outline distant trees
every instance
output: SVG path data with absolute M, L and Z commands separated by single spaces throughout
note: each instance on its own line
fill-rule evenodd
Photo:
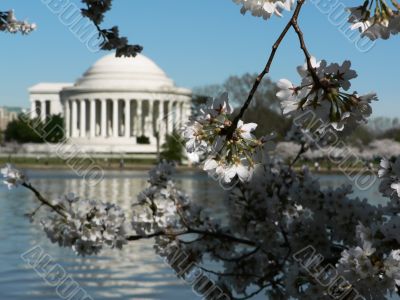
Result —
M 160 154 L 160 159 L 165 159 L 169 161 L 175 161 L 179 163 L 181 163 L 183 158 L 185 157 L 184 144 L 184 142 L 181 136 L 175 130 L 171 135 L 167 135 L 166 138 L 166 142 L 161 146 L 162 150 Z
M 291 120 L 282 116 L 280 105 L 280 101 L 276 96 L 278 89 L 275 82 L 274 82 L 269 78 L 264 78 L 255 94 L 253 99 L 243 118 L 243 122 L 254 122 L 258 124 L 257 130 L 255 132 L 256 135 L 274 131 L 277 135 L 277 139 L 283 139 L 285 133 L 291 125 Z M 257 77 L 257 74 L 246 73 L 240 76 L 230 76 L 225 82 L 220 85 L 216 84 L 195 88 L 193 93 L 203 96 L 198 98 L 204 101 L 204 96 L 211 97 L 215 97 L 223 91 L 227 91 L 232 102 L 235 107 L 241 107 L 248 97 L 248 93 Z
M 374 132 L 381 133 L 385 132 L 387 130 L 394 128 L 400 128 L 400 122 L 399 118 L 379 117 L 378 117 L 371 119 L 368 123 L 368 127 L 372 129 Z
M 221 84 L 214 84 L 193 88 L 194 94 L 205 96 L 212 98 L 225 91 L 229 93 L 230 100 L 235 107 L 243 104 L 248 96 L 248 92 L 257 77 L 257 74 L 246 73 L 240 76 L 231 76 L 225 80 L 225 82 Z M 280 102 L 276 95 L 278 90 L 276 84 L 269 78 L 264 78 L 255 94 L 251 104 L 251 107 L 265 106 L 277 112 L 280 112 Z
M 6 142 L 28 143 L 42 143 L 46 142 L 51 143 L 55 143 L 59 142 L 64 139 L 65 136 L 63 126 L 63 118 L 59 115 L 53 115 L 48 117 L 44 124 L 39 118 L 28 120 L 21 115 L 20 115 L 18 119 L 13 121 L 9 123 L 4 133 L 4 137 Z
M 389 139 L 396 140 L 394 141 L 400 142 L 400 128 L 392 128 L 390 129 L 389 129 L 380 135 L 379 134 L 379 138 L 384 139 Z
M 32 122 L 28 123 L 19 119 L 10 122 L 7 127 L 4 134 L 5 136 L 5 141 L 9 142 L 28 143 L 43 143 L 43 141 L 39 135 L 34 130 L 32 125 L 35 124 L 35 128 L 39 128 L 41 122 L 34 123 L 38 120 L 32 120 Z
M 280 101 L 276 95 L 278 89 L 275 83 L 269 78 L 265 78 L 261 83 L 259 88 L 256 92 L 250 106 L 247 110 L 243 118 L 243 122 L 254 122 L 258 124 L 255 134 L 260 135 L 266 132 L 276 132 L 276 141 L 283 141 L 285 134 L 293 123 L 291 119 L 283 117 L 281 112 Z M 248 93 L 258 74 L 247 73 L 240 76 L 231 76 L 221 84 L 213 84 L 195 88 L 194 89 L 193 109 L 196 115 L 199 107 L 207 102 L 208 99 L 213 98 L 217 96 L 224 91 L 228 91 L 232 104 L 236 107 L 241 107 L 246 100 Z M 340 132 L 337 134 L 349 144 L 362 147 L 369 144 L 376 139 L 392 139 L 400 143 L 400 122 L 399 118 L 378 117 L 373 119 L 366 126 L 354 126 L 355 130 Z
M 377 135 L 375 131 L 373 131 L 370 127 L 364 126 L 358 126 L 353 130 L 349 136 L 345 136 L 344 138 L 347 143 L 352 145 L 359 146 L 364 146 L 369 144 L 376 139 Z

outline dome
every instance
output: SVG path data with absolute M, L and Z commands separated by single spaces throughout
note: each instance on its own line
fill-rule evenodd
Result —
M 115 57 L 115 52 L 103 57 L 93 64 L 75 84 L 73 89 L 104 90 L 135 91 L 139 90 L 142 91 L 150 90 L 150 91 L 174 88 L 174 83 L 157 64 L 145 56 L 140 54 L 135 57 Z

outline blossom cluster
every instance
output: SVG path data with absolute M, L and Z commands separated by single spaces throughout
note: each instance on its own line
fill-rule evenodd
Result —
M 293 7 L 295 0 L 232 0 L 236 3 L 242 5 L 241 11 L 243 15 L 249 10 L 253 16 L 262 17 L 267 20 L 273 15 L 281 16 L 283 11 L 290 11 Z
M 132 207 L 132 225 L 133 229 L 137 234 L 144 235 L 168 229 L 179 228 L 182 226 L 180 214 L 180 211 L 187 207 L 189 203 L 187 196 L 178 189 L 172 179 L 174 171 L 174 164 L 163 161 L 149 172 L 149 186 L 140 193 L 137 198 L 137 202 Z
M 1 173 L 3 177 L 3 183 L 7 185 L 8 189 L 11 189 L 19 186 L 27 182 L 28 180 L 27 176 L 21 171 L 17 169 L 11 164 L 7 163 L 5 167 L 1 169 Z
M 360 223 L 357 227 L 356 233 L 358 244 L 342 252 L 341 257 L 337 264 L 337 269 L 342 276 L 351 282 L 358 292 L 370 299 L 387 299 L 387 294 L 398 290 L 400 279 L 400 259 L 399 240 L 393 243 L 393 238 L 398 237 L 399 221 L 395 216 L 396 222 L 392 220 L 387 223 L 372 224 L 371 227 L 367 227 Z M 375 284 L 379 282 L 378 288 Z
M 279 284 L 266 290 L 267 294 L 279 293 L 282 299 L 330 299 L 322 296 L 327 293 L 327 287 L 318 285 L 313 277 L 306 275 L 291 259 L 289 255 L 309 245 L 313 245 L 323 256 L 338 264 L 338 270 L 353 271 L 345 263 L 346 254 L 343 250 L 351 251 L 358 246 L 354 242 L 360 221 L 367 226 L 383 223 L 383 213 L 381 209 L 370 204 L 365 200 L 350 198 L 352 188 L 346 185 L 336 189 L 322 189 L 313 175 L 305 168 L 298 172 L 294 171 L 280 159 L 271 159 L 256 170 L 249 182 L 240 184 L 228 191 L 223 203 L 225 210 L 224 217 L 213 218 L 209 211 L 205 219 L 205 211 L 193 209 L 194 205 L 187 206 L 180 215 L 189 223 L 189 227 L 205 229 L 212 234 L 191 237 L 190 241 L 167 237 L 156 240 L 156 250 L 161 251 L 171 245 L 177 246 L 190 256 L 191 260 L 211 274 L 221 274 L 216 278 L 217 286 L 229 286 L 232 292 L 242 295 L 249 295 L 255 286 L 268 286 L 268 282 L 274 278 L 280 278 Z M 393 290 L 396 276 L 391 274 L 385 277 L 385 283 L 390 284 L 390 289 L 380 281 L 375 282 L 375 289 L 382 292 Z M 221 233 L 249 242 L 237 245 L 228 238 L 214 238 Z M 385 257 L 384 264 L 393 270 L 393 274 L 397 274 L 396 265 Z M 178 224 L 178 228 L 184 227 L 188 224 L 169 223 L 167 229 Z M 367 299 L 372 299 L 372 290 L 363 295 Z M 209 258 L 213 259 L 211 265 L 218 265 L 218 272 L 210 266 Z M 354 284 L 363 287 L 357 278 Z M 160 190 L 160 184 L 150 185 Z M 151 182 L 160 182 L 158 176 Z M 285 283 L 285 289 L 280 289 L 280 285 Z M 366 281 L 361 283 L 366 286 Z
M 69 194 L 56 201 L 56 206 L 60 208 L 62 213 L 53 212 L 52 216 L 41 221 L 43 228 L 47 235 L 53 243 L 57 243 L 62 247 L 71 247 L 78 255 L 89 255 L 96 254 L 102 249 L 104 245 L 114 248 L 121 249 L 126 242 L 125 215 L 121 208 L 114 204 L 104 203 L 93 200 L 84 200 L 73 194 Z
M 298 67 L 298 72 L 302 79 L 301 84 L 297 86 L 288 80 L 284 79 L 279 80 L 277 84 L 279 89 L 277 96 L 282 102 L 282 107 L 284 115 L 295 117 L 302 115 L 309 111 L 315 115 L 315 118 L 320 120 L 324 123 L 326 127 L 332 126 L 332 128 L 338 131 L 342 131 L 346 124 L 357 124 L 362 122 L 366 122 L 366 118 L 372 113 L 370 103 L 378 98 L 375 93 L 360 95 L 355 92 L 351 93 L 348 92 L 351 86 L 350 80 L 357 77 L 357 73 L 351 69 L 351 65 L 350 61 L 345 61 L 340 65 L 336 63 L 328 64 L 325 60 L 319 61 L 312 57 L 310 63 L 311 70 L 307 64 Z
M 392 35 L 398 34 L 400 31 L 400 4 L 395 0 L 391 0 L 392 6 L 388 5 L 385 0 L 366 0 L 363 5 L 349 8 L 350 14 L 348 22 L 352 24 L 351 29 L 360 31 L 362 35 L 372 40 L 379 39 L 377 38 L 388 39 Z
M 383 158 L 380 163 L 379 176 L 382 180 L 380 184 L 380 190 L 382 194 L 389 198 L 396 200 L 400 200 L 400 156 L 393 162 L 392 162 L 386 158 Z
M 266 149 L 265 144 L 272 138 L 267 136 L 257 139 L 252 133 L 257 127 L 256 123 L 245 123 L 239 119 L 236 128 L 232 117 L 233 109 L 229 103 L 228 93 L 223 93 L 201 109 L 200 115 L 194 117 L 186 126 L 184 132 L 184 137 L 186 141 L 186 148 L 187 152 L 202 158 L 204 162 L 204 170 L 208 171 L 213 177 L 215 175 L 223 180 L 223 182 L 229 183 L 237 176 L 240 181 L 248 181 L 251 177 L 258 161 L 257 156 Z
M 35 30 L 36 28 L 36 24 L 34 23 L 29 23 L 26 21 L 20 21 L 16 19 L 15 15 L 13 10 L 11 10 L 7 12 L 0 12 L 0 31 L 6 31 L 10 33 L 15 33 L 20 32 L 23 34 L 28 34 Z
M 337 269 L 341 275 L 354 285 L 358 292 L 363 295 L 367 295 L 369 299 L 385 299 L 388 291 L 397 290 L 396 286 L 400 281 L 400 250 L 392 250 L 387 254 L 382 253 L 381 248 L 377 249 L 373 244 L 372 232 L 361 224 L 357 225 L 357 238 L 360 244 L 343 251 L 340 259 L 337 265 Z M 375 283 L 379 281 L 379 288 L 376 288 Z

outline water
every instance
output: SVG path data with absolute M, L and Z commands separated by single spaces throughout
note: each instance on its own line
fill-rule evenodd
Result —
M 99 256 L 83 258 L 77 256 L 69 249 L 61 248 L 51 243 L 37 224 L 31 224 L 24 214 L 32 212 L 35 208 L 33 195 L 26 189 L 20 188 L 9 192 L 5 186 L 1 184 L 0 191 L 0 300 L 25 300 L 29 299 L 46 300 L 59 299 L 54 288 L 46 284 L 21 258 L 21 254 L 38 244 L 80 284 L 94 300 L 117 299 L 125 300 L 132 299 L 161 299 L 165 300 L 188 299 L 199 299 L 186 284 L 175 276 L 173 272 L 153 251 L 151 241 L 141 241 L 128 244 L 122 251 L 104 250 Z M 71 172 L 61 171 L 33 171 L 28 173 L 32 183 L 37 187 L 50 199 L 69 192 L 73 192 L 88 197 L 117 203 L 127 210 L 146 184 L 147 172 L 141 171 L 108 171 L 103 181 L 91 188 Z M 194 200 L 214 209 L 217 215 L 219 212 L 218 200 L 223 196 L 217 184 L 203 174 L 187 172 L 177 175 L 178 184 L 190 194 Z M 324 186 L 336 186 L 347 181 L 345 177 L 334 175 L 324 175 L 319 178 Z M 355 193 L 363 197 L 370 197 L 380 202 L 376 184 L 369 191 Z M 260 296 L 254 299 L 266 299 Z

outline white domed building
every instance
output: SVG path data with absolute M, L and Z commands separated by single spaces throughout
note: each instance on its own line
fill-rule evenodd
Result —
M 43 121 L 51 114 L 61 114 L 65 121 L 65 135 L 68 139 L 68 144 L 76 144 L 84 148 L 85 152 L 104 153 L 157 153 L 157 137 L 160 137 L 159 144 L 163 143 L 166 134 L 170 133 L 189 117 L 192 92 L 188 89 L 176 87 L 173 81 L 150 59 L 142 55 L 132 58 L 116 58 L 114 54 L 109 54 L 99 60 L 85 72 L 81 78 L 77 80 L 75 84 L 63 83 L 39 83 L 29 89 L 31 108 L 34 117 L 41 117 Z

